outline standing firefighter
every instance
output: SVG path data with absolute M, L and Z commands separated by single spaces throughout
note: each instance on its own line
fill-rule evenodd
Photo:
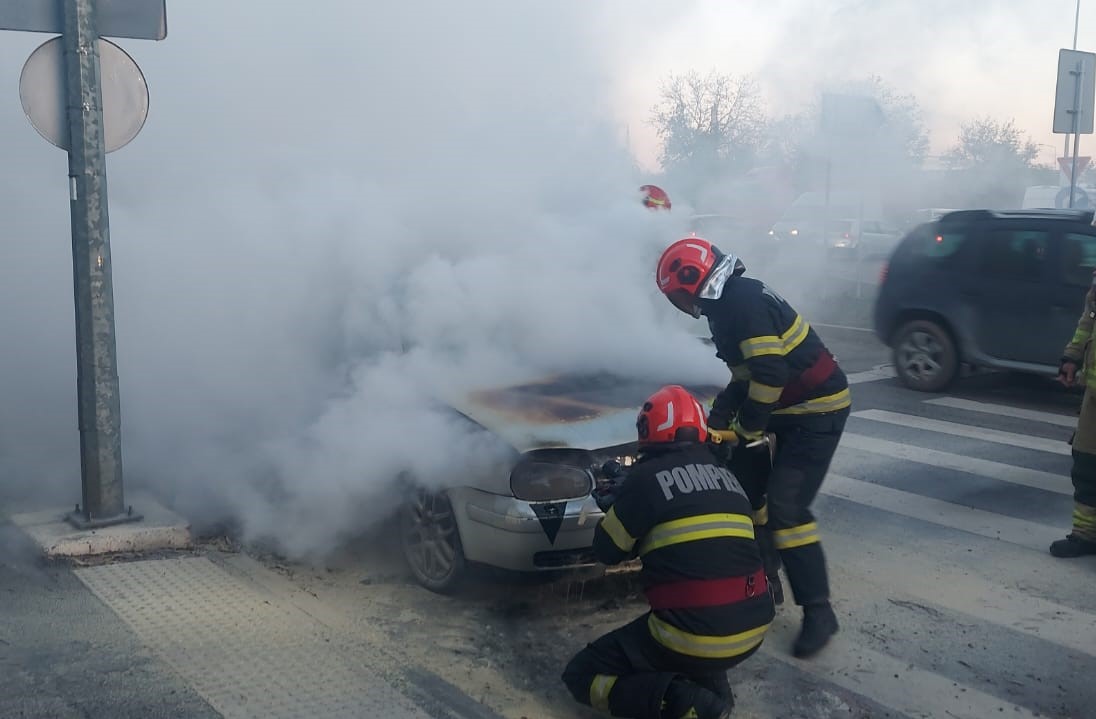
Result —
M 1096 553 L 1096 399 L 1092 396 L 1096 388 L 1096 363 L 1093 356 L 1093 337 L 1096 320 L 1096 272 L 1093 272 L 1093 285 L 1086 294 L 1083 311 L 1072 339 L 1065 349 L 1060 365 L 1059 378 L 1064 385 L 1071 386 L 1082 381 L 1086 385 L 1072 447 L 1073 466 L 1071 474 L 1074 487 L 1074 507 L 1071 532 L 1066 538 L 1053 542 L 1050 547 L 1051 554 L 1057 557 L 1069 558 Z
M 832 461 L 850 411 L 851 401 L 846 377 L 814 330 L 783 298 L 759 280 L 742 276 L 746 268 L 736 256 L 723 254 L 708 241 L 694 237 L 678 241 L 665 250 L 657 265 L 656 278 L 659 288 L 677 308 L 697 318 L 706 316 L 719 358 L 727 363 L 733 375 L 730 384 L 714 401 L 708 423 L 713 430 L 729 429 L 731 444 L 753 443 L 767 431 L 776 436 L 776 451 L 766 485 L 758 488 L 741 477 L 752 502 L 760 536 L 769 530 L 786 571 L 796 603 L 803 607 L 803 623 L 793 649 L 796 657 L 809 657 L 823 648 L 839 627 L 832 607 L 826 565 L 816 523 L 810 508 Z
M 655 185 L 646 184 L 638 188 L 642 194 L 642 204 L 649 209 L 662 210 L 670 211 L 672 207 L 671 201 L 667 193 L 661 188 Z
M 755 653 L 775 615 L 750 517 L 750 503 L 740 485 L 706 445 L 707 431 L 703 407 L 684 388 L 675 385 L 662 388 L 645 402 L 637 418 L 640 458 L 613 492 L 595 495 L 606 514 L 595 530 L 593 550 L 600 561 L 610 565 L 638 556 L 642 562 L 641 578 L 651 611 L 589 644 L 571 660 L 561 677 L 577 700 L 616 717 L 640 719 L 719 719 L 730 716 L 734 701 L 725 672 Z

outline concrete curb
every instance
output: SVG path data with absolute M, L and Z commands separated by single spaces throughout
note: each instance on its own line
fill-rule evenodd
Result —
M 13 515 L 10 520 L 33 539 L 42 549 L 47 557 L 70 557 L 89 556 L 121 552 L 145 552 L 169 549 L 186 549 L 192 546 L 189 523 L 148 496 L 135 495 L 131 502 L 137 512 L 144 516 L 140 521 L 91 530 L 78 530 L 63 520 L 68 510 L 47 510 Z

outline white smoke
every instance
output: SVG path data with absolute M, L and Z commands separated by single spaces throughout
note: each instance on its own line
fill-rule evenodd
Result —
M 196 2 L 169 7 L 169 38 L 162 44 L 123 42 L 149 78 L 153 110 L 139 139 L 109 159 L 113 262 L 127 486 L 153 485 L 197 519 L 237 516 L 250 536 L 276 536 L 286 552 L 320 552 L 391 507 L 377 494 L 401 470 L 441 483 L 484 459 L 489 449 L 437 406 L 444 393 L 558 371 L 604 370 L 662 376 L 669 382 L 722 377 L 722 368 L 654 288 L 652 267 L 659 251 L 682 232 L 681 215 L 654 214 L 639 206 L 636 188 L 642 183 L 606 106 L 605 63 L 596 42 L 599 18 L 575 5 L 419 2 L 405 4 Z M 9 495 L 33 492 L 59 505 L 75 501 L 79 476 L 64 154 L 39 142 L 10 101 L 0 115 L 7 157 L 0 234 L 9 238 L 0 281 L 6 351 L 0 357 L 0 386 L 7 399 L 0 413 L 0 484 Z M 5 79 L 27 47 L 22 40 L 2 47 Z

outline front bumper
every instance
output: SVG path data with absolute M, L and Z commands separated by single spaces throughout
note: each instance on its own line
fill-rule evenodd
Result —
M 592 554 L 593 530 L 604 515 L 590 496 L 556 502 L 532 503 L 467 487 L 450 489 L 448 493 L 457 518 L 458 528 L 466 560 L 513 571 L 547 571 L 591 566 L 597 563 Z

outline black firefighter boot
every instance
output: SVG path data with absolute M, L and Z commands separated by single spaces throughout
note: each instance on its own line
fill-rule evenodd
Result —
M 1087 555 L 1096 554 L 1096 542 L 1081 537 L 1075 534 L 1071 533 L 1066 538 L 1055 541 L 1050 545 L 1050 553 L 1054 556 L 1060 558 L 1073 558 Z
M 822 601 L 804 605 L 803 610 L 804 614 L 802 627 L 793 647 L 793 655 L 798 658 L 807 658 L 814 655 L 824 648 L 831 638 L 839 629 L 836 616 L 829 601 Z
M 678 677 L 671 682 L 663 697 L 661 715 L 662 719 L 729 719 L 734 705 L 733 695 L 724 698 L 712 691 L 694 682 Z

